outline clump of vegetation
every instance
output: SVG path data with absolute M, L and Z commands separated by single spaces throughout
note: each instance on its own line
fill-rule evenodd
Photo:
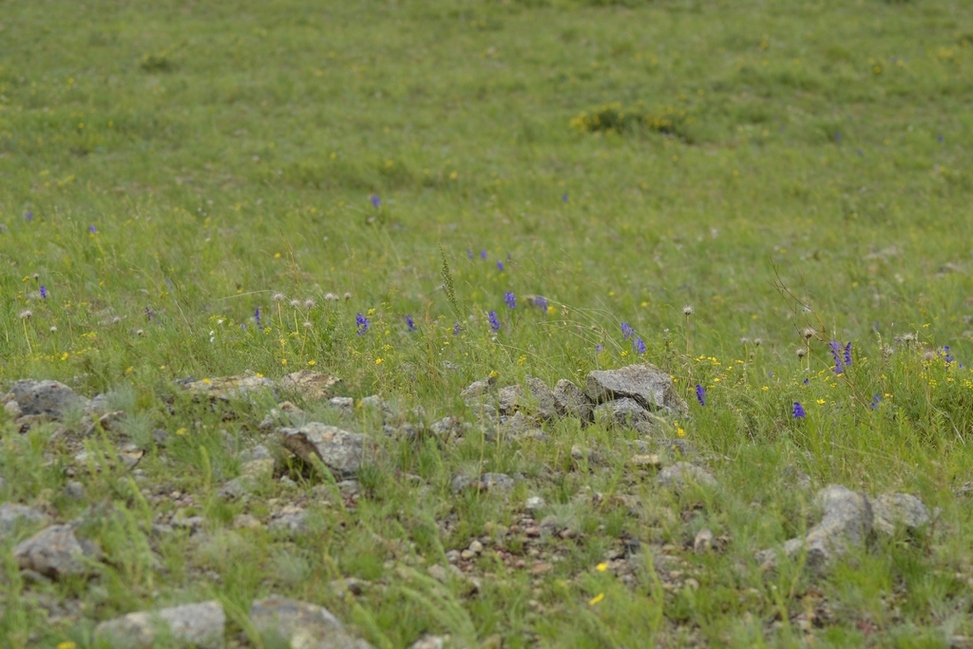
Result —
M 669 105 L 653 111 L 646 110 L 641 102 L 630 108 L 624 108 L 620 102 L 613 102 L 590 111 L 584 111 L 570 121 L 570 127 L 584 133 L 611 132 L 635 132 L 644 130 L 686 138 L 685 127 L 692 123 L 693 119 L 686 110 Z

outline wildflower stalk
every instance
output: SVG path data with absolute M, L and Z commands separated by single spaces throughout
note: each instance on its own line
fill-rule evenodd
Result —
M 21 319 L 23 327 L 25 338 L 28 347 L 29 355 L 33 356 L 32 346 L 27 327 L 27 318 L 22 317 Z
M 694 311 L 694 306 L 688 305 L 683 307 L 683 313 L 685 317 L 685 326 L 686 348 L 686 355 L 691 357 L 691 349 L 690 318 Z

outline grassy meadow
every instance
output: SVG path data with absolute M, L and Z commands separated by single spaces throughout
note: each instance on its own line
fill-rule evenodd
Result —
M 250 600 L 272 593 L 322 604 L 377 648 L 407 647 L 424 635 L 449 635 L 455 647 L 973 647 L 973 514 L 963 484 L 973 479 L 973 225 L 973 5 L 947 0 L 653 0 L 181 1 L 0 2 L 0 387 L 22 378 L 57 379 L 88 396 L 103 392 L 126 414 L 123 433 L 97 433 L 83 443 L 95 455 L 132 441 L 146 452 L 137 468 L 77 466 L 50 423 L 23 434 L 0 412 L 0 500 L 39 507 L 61 522 L 87 515 L 87 532 L 106 552 L 98 578 L 43 584 L 23 580 L 9 550 L 31 530 L 0 541 L 0 645 L 93 649 L 95 623 L 129 612 L 217 597 L 228 611 L 228 647 L 270 647 L 245 622 Z M 238 448 L 274 439 L 256 428 L 271 404 L 244 402 L 213 409 L 182 394 L 177 379 L 317 369 L 342 378 L 339 394 L 359 399 L 377 393 L 404 414 L 421 405 L 429 422 L 448 415 L 477 421 L 459 394 L 472 381 L 494 375 L 499 386 L 567 378 L 582 386 L 588 372 L 642 362 L 665 368 L 690 406 L 690 417 L 669 423 L 721 485 L 678 493 L 658 487 L 654 472 L 630 467 L 635 431 L 565 420 L 547 427 L 548 439 L 497 441 L 470 433 L 454 444 L 389 437 L 366 408 L 346 420 L 317 403 L 297 403 L 316 418 L 371 435 L 389 452 L 361 477 L 361 498 L 327 504 L 318 496 L 334 479 L 282 461 L 251 498 L 228 500 L 217 492 L 241 471 Z M 817 576 L 795 560 L 764 571 L 753 554 L 798 535 L 816 522 L 812 495 L 829 482 L 873 494 L 895 491 L 917 494 L 936 515 L 920 538 L 879 539 Z M 295 536 L 231 525 L 241 513 L 265 522 L 275 507 L 296 502 L 309 509 L 313 531 Z M 515 532 L 531 495 L 570 533 L 528 542 Z M 441 584 L 426 569 L 485 537 L 487 549 L 466 567 L 480 587 L 454 577 Z M 518 474 L 512 492 L 453 492 L 454 475 Z M 154 536 L 151 525 L 178 509 L 205 519 L 202 532 Z M 614 552 L 638 541 L 628 580 L 605 568 Z M 852 343 L 854 363 L 836 375 L 829 342 Z M 718 552 L 693 553 L 693 536 L 706 527 L 722 540 Z M 674 587 L 652 563 L 661 553 L 684 562 Z M 356 596 L 331 587 L 345 577 L 367 584 Z M 64 495 L 69 478 L 85 484 L 85 499 Z M 572 459 L 574 446 L 599 453 L 598 463 Z M 794 472 L 807 473 L 816 489 L 797 489 Z M 155 443 L 155 428 L 170 433 L 166 446 Z

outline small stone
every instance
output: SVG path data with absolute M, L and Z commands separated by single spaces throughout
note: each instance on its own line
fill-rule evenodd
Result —
M 254 601 L 250 611 L 250 621 L 258 631 L 275 635 L 293 648 L 308 649 L 363 649 L 370 648 L 369 643 L 354 638 L 346 631 L 342 623 L 328 610 L 320 606 L 276 596 L 272 596 L 265 599 Z
M 659 455 L 653 454 L 639 454 L 631 456 L 630 463 L 634 466 L 642 468 L 657 468 L 661 466 L 661 459 Z
M 315 458 L 319 460 L 338 477 L 350 477 L 356 474 L 360 468 L 363 460 L 368 459 L 374 449 L 374 444 L 367 436 L 346 431 L 336 427 L 316 422 L 312 422 L 300 428 L 279 428 L 278 433 L 282 446 L 309 464 L 313 464 Z
M 451 480 L 451 487 L 454 493 L 458 493 L 470 487 L 473 481 L 470 477 L 463 475 L 456 475 Z
M 449 638 L 448 636 L 427 635 L 427 634 L 418 639 L 411 645 L 409 649 L 446 649 Z
M 262 526 L 259 520 L 250 514 L 238 514 L 233 518 L 232 525 L 233 529 L 260 529 Z
M 15 420 L 22 416 L 23 413 L 17 401 L 15 400 L 11 400 L 4 404 L 4 410 L 8 417 Z
M 484 548 L 483 544 L 478 540 L 473 540 L 470 544 L 468 548 L 470 551 L 476 554 L 480 554 L 483 552 Z
M 350 397 L 332 397 L 328 402 L 329 407 L 339 411 L 344 415 L 350 417 L 354 415 L 354 399 Z
M 65 495 L 74 500 L 82 501 L 87 498 L 87 492 L 85 486 L 81 482 L 75 481 L 70 481 L 65 484 L 64 492 L 65 490 Z
M 244 462 L 249 462 L 259 460 L 272 460 L 273 458 L 268 449 L 262 444 L 257 444 L 257 445 L 240 453 L 240 459 Z
M 296 507 L 289 510 L 285 509 L 282 513 L 269 523 L 268 528 L 273 531 L 285 531 L 291 533 L 302 533 L 307 531 L 307 515 L 305 510 Z
M 450 573 L 445 567 L 439 564 L 433 564 L 427 567 L 428 574 L 441 583 L 445 583 L 448 581 Z
M 13 555 L 21 569 L 32 570 L 56 580 L 71 576 L 84 576 L 90 574 L 91 570 L 84 560 L 88 558 L 100 558 L 100 553 L 94 545 L 86 540 L 83 544 L 75 537 L 73 529 L 70 525 L 54 525 L 43 530 L 18 544 L 13 550 Z
M 929 511 L 918 497 L 904 493 L 887 493 L 879 496 L 871 501 L 872 510 L 874 515 L 874 530 L 892 536 L 897 528 L 903 529 L 911 534 L 929 523 L 931 519 Z
M 704 553 L 712 548 L 714 543 L 715 538 L 713 532 L 707 528 L 702 528 L 695 536 L 693 544 L 693 549 L 696 554 L 700 554 Z
M 546 502 L 543 497 L 537 496 L 531 496 L 527 498 L 525 503 L 525 507 L 528 511 L 532 511 L 540 509 L 546 506 Z
M 481 476 L 480 480 L 484 487 L 489 490 L 499 490 L 504 491 L 512 489 L 515 485 L 515 480 L 508 475 L 503 473 L 486 473 Z
M 150 648 L 155 646 L 160 624 L 167 626 L 173 640 L 204 649 L 223 649 L 225 645 L 225 616 L 222 606 L 218 601 L 213 600 L 206 602 L 163 609 L 152 613 L 146 612 L 136 612 L 99 624 L 95 631 L 96 637 L 127 647 Z
M 715 478 L 702 468 L 687 462 L 679 462 L 671 466 L 663 468 L 659 473 L 658 480 L 659 484 L 664 487 L 678 490 L 692 483 L 711 488 L 717 485 Z
M 518 409 L 518 402 L 521 397 L 521 387 L 517 385 L 501 388 L 498 393 L 498 408 L 501 415 L 513 415 Z
M 473 552 L 467 549 L 468 550 L 462 550 L 460 554 L 462 559 L 467 561 L 472 559 L 476 557 L 476 553 Z
M 152 430 L 152 435 L 153 441 L 158 445 L 162 447 L 166 446 L 169 440 L 169 434 L 166 430 L 157 428 Z
M 460 551 L 456 550 L 450 550 L 445 553 L 446 560 L 451 564 L 453 564 L 457 562 L 461 559 L 461 555 Z
M 337 579 L 329 582 L 328 589 L 334 597 L 342 599 L 348 595 L 359 596 L 363 594 L 368 584 L 365 580 L 353 577 L 341 579 Z

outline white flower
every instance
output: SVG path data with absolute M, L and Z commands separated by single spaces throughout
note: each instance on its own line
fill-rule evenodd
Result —
M 30 319 L 33 315 L 31 310 L 27 309 L 24 309 L 19 315 L 20 319 L 25 320 Z
M 694 307 L 691 305 L 687 305 L 683 307 L 682 311 L 684 315 L 688 317 L 694 313 Z

